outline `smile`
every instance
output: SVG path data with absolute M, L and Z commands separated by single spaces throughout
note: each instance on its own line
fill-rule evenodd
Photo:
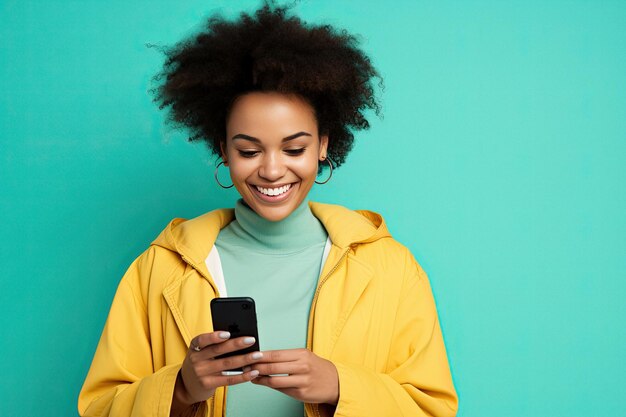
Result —
M 262 187 L 257 185 L 248 184 L 254 195 L 260 200 L 267 203 L 276 203 L 281 202 L 287 198 L 291 193 L 295 187 L 296 183 L 291 183 L 279 187 L 271 188 Z
M 291 184 L 290 184 L 277 188 L 263 188 L 259 186 L 255 186 L 259 192 L 260 192 L 265 195 L 272 196 L 277 196 L 282 194 L 286 192 L 291 188 Z

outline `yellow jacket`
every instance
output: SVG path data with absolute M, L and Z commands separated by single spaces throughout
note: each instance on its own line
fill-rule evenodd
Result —
M 333 362 L 339 374 L 340 397 L 334 415 L 348 417 L 455 416 L 457 408 L 457 398 L 452 382 L 435 305 L 427 276 L 407 249 L 391 237 L 380 215 L 367 211 L 352 211 L 340 206 L 310 202 L 311 210 L 327 230 L 332 246 L 322 272 L 312 304 L 308 328 L 307 347 L 318 355 Z M 210 300 L 219 293 L 204 263 L 220 230 L 233 219 L 233 209 L 220 209 L 190 220 L 174 219 L 145 252 L 134 261 L 120 282 L 90 369 L 78 399 L 80 416 L 168 416 L 177 374 L 193 337 L 212 330 Z M 226 388 L 218 388 L 214 396 L 195 411 L 198 416 L 222 416 L 225 410 Z M 329 409 L 306 403 L 305 408 L 308 417 L 328 415 Z

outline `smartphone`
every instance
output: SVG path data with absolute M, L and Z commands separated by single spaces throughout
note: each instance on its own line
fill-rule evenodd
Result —
M 231 335 L 231 339 L 243 336 L 251 336 L 255 338 L 254 344 L 241 350 L 220 355 L 215 359 L 254 352 L 260 350 L 255 303 L 253 299 L 249 297 L 223 297 L 212 299 L 210 304 L 214 331 L 228 331 Z M 244 372 L 242 368 L 238 368 L 225 371 L 230 375 Z

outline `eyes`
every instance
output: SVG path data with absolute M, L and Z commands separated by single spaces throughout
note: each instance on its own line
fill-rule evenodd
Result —
M 245 158 L 252 158 L 259 154 L 261 152 L 257 150 L 240 150 L 242 149 L 238 150 L 239 155 Z M 298 156 L 304 153 L 306 148 L 307 147 L 303 147 L 301 148 L 289 149 L 285 149 L 283 152 L 290 156 Z

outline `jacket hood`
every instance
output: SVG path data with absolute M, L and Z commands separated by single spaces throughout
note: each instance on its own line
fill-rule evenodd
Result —
M 234 218 L 234 209 L 218 209 L 189 220 L 178 218 L 171 221 L 152 244 L 178 253 L 194 265 L 199 265 L 203 264 L 214 244 L 220 230 L 228 225 Z M 318 218 L 325 228 L 333 245 L 343 248 L 356 244 L 361 244 L 373 242 L 382 238 L 391 237 L 381 215 L 372 211 L 362 210 L 351 210 L 342 206 L 313 202 L 308 202 L 313 214 Z

